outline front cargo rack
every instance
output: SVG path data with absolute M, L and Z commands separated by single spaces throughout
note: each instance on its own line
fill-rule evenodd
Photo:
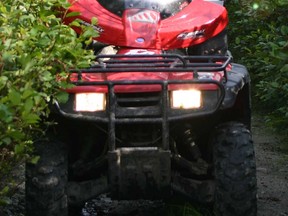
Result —
M 226 69 L 232 59 L 231 55 L 223 56 L 182 56 L 177 54 L 141 55 L 99 55 L 95 58 L 97 63 L 93 65 L 89 68 L 76 70 L 76 69 L 69 71 L 72 73 L 79 73 L 79 80 L 81 80 L 81 73 L 94 73 L 131 72 L 194 72 L 195 78 L 197 78 L 197 72 L 215 72 L 224 71 L 226 78 Z
M 79 69 L 74 69 L 70 70 L 70 74 L 78 74 L 72 78 L 74 78 L 72 82 L 75 86 L 107 86 L 109 99 L 107 109 L 108 112 L 115 112 L 115 98 L 114 86 L 119 85 L 157 85 L 162 86 L 161 94 L 162 102 L 162 110 L 167 116 L 168 96 L 168 85 L 173 84 L 212 84 L 218 86 L 220 93 L 219 99 L 214 109 L 195 112 L 183 111 L 178 112 L 174 111 L 174 115 L 169 115 L 167 119 L 170 121 L 177 120 L 181 118 L 188 118 L 213 113 L 219 108 L 224 98 L 225 92 L 223 84 L 227 79 L 227 74 L 226 70 L 232 60 L 231 55 L 223 56 L 214 55 L 212 56 L 183 56 L 175 54 L 149 55 L 140 55 L 98 55 L 96 58 L 97 64 L 95 64 L 89 68 Z M 92 74 L 121 73 L 130 72 L 136 73 L 138 72 L 142 72 L 185 73 L 193 73 L 193 78 L 189 79 L 174 79 L 162 80 L 158 79 L 118 80 L 98 80 L 88 81 L 82 79 L 83 75 Z M 66 113 L 61 110 L 60 105 L 56 105 L 61 114 L 65 115 L 67 117 L 79 118 L 84 120 L 93 121 L 107 122 L 110 120 L 102 115 L 93 115 L 78 113 Z M 122 116 L 116 121 L 122 123 L 134 121 L 135 122 L 160 122 L 163 120 L 154 116 L 153 118 L 139 118 L 136 116 L 133 120 Z M 223 78 L 221 81 L 217 81 L 211 78 L 199 78 L 199 72 L 208 72 L 210 73 L 223 72 Z

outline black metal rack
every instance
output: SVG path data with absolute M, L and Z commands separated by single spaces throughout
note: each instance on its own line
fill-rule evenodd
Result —
M 232 60 L 232 56 L 182 56 L 177 54 L 141 55 L 99 55 L 95 58 L 97 63 L 93 65 L 89 68 L 83 69 L 74 69 L 69 72 L 74 73 L 79 73 L 79 80 L 81 80 L 81 73 L 93 73 L 132 72 L 195 72 L 193 73 L 202 72 L 215 72 L 224 71 L 226 74 L 226 68 Z M 197 74 L 195 77 L 197 78 Z
M 89 68 L 81 69 L 74 69 L 69 72 L 73 73 L 77 73 L 78 80 L 73 83 L 77 86 L 81 86 L 106 85 L 108 88 L 108 97 L 109 99 L 107 105 L 106 116 L 92 115 L 85 115 L 85 113 L 68 113 L 62 110 L 60 105 L 56 102 L 56 106 L 60 114 L 68 118 L 79 119 L 83 120 L 108 123 L 110 149 L 111 151 L 115 150 L 115 127 L 116 123 L 158 123 L 162 124 L 162 137 L 163 149 L 166 150 L 169 148 L 169 136 L 167 132 L 169 129 L 169 122 L 171 121 L 205 115 L 213 113 L 220 107 L 225 95 L 224 85 L 218 81 L 211 79 L 198 79 L 198 72 L 224 72 L 224 77 L 226 77 L 226 69 L 231 61 L 231 56 L 183 56 L 166 54 L 168 55 L 99 55 L 96 59 L 99 63 L 94 65 Z M 148 85 L 151 84 L 156 84 L 162 86 L 161 96 L 162 100 L 162 113 L 160 117 L 134 118 L 116 118 L 116 98 L 114 88 L 117 85 Z M 168 99 L 168 84 L 213 84 L 218 86 L 220 94 L 217 103 L 214 108 L 210 110 L 190 111 L 182 111 L 177 113 L 177 115 L 170 115 L 170 111 Z M 188 72 L 193 73 L 193 79 L 189 80 L 133 80 L 101 81 L 82 81 L 82 74 L 97 73 L 117 73 L 126 72 Z M 110 60 L 103 60 L 108 58 Z

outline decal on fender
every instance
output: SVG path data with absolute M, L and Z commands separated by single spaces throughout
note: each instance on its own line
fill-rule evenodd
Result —
M 155 14 L 155 13 L 148 11 L 143 11 L 136 13 L 129 17 L 130 20 L 134 22 L 151 23 L 156 24 L 158 22 L 158 18 Z
M 203 29 L 198 31 L 188 32 L 182 33 L 177 36 L 177 39 L 182 40 L 191 39 L 203 37 L 205 33 L 205 29 Z
M 136 55 L 139 54 L 137 55 L 146 54 L 151 55 L 155 54 L 155 52 L 142 49 L 133 49 L 135 50 L 131 50 L 125 53 L 125 55 Z
M 84 21 L 80 21 L 80 23 L 86 26 L 88 26 L 92 27 L 92 28 L 100 33 L 104 32 L 104 29 L 99 26 L 95 26 L 90 23 Z

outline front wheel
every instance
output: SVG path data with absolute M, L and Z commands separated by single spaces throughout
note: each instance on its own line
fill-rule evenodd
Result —
M 226 123 L 218 127 L 213 137 L 214 155 L 215 187 L 215 210 L 217 215 L 226 216 L 257 216 L 257 193 L 256 172 L 255 157 L 253 143 L 250 132 L 243 124 L 231 122 L 232 123 Z
M 67 181 L 67 159 L 66 150 L 64 144 L 60 142 L 56 141 L 39 141 L 35 143 L 35 153 L 40 156 L 39 162 L 35 164 L 27 163 L 26 166 L 26 184 L 25 188 L 26 192 L 26 216 L 68 216 L 68 208 L 66 191 Z

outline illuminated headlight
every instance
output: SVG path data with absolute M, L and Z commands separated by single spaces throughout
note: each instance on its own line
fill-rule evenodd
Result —
M 171 92 L 171 107 L 175 109 L 187 109 L 200 108 L 202 99 L 201 98 L 201 91 L 197 90 L 176 90 Z
M 101 111 L 105 110 L 106 101 L 105 94 L 103 93 L 76 93 L 75 102 L 75 110 L 78 111 L 90 112 Z

